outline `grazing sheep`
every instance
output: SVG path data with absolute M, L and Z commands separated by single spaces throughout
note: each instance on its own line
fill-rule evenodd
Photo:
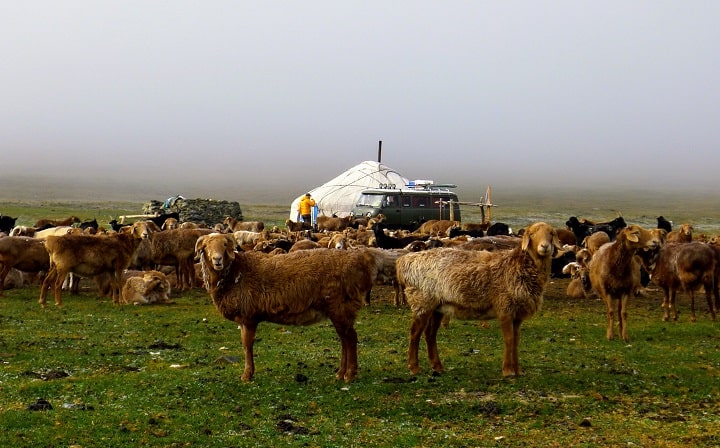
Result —
M 422 223 L 413 233 L 426 237 L 429 236 L 446 236 L 451 227 L 456 227 L 460 230 L 461 225 L 459 221 L 441 219 L 431 219 Z
M 521 244 L 511 250 L 497 251 L 472 251 L 443 248 L 406 254 L 397 260 L 397 279 L 404 291 L 412 311 L 408 357 L 408 366 L 413 375 L 419 372 L 418 356 L 419 340 L 424 332 L 431 368 L 440 374 L 444 369 L 438 354 L 436 337 L 441 321 L 452 316 L 465 320 L 482 320 L 498 318 L 503 335 L 504 349 L 502 372 L 504 376 L 521 374 L 518 356 L 518 344 L 522 322 L 536 313 L 541 307 L 543 294 L 550 274 L 552 256 L 560 247 L 554 227 L 539 221 L 531 225 L 523 235 Z
M 398 259 L 409 252 L 409 250 L 403 249 L 394 250 L 371 247 L 367 247 L 366 250 L 375 255 L 379 262 L 377 275 L 375 279 L 375 284 L 392 284 L 394 291 L 394 305 L 397 307 L 407 304 L 406 299 L 396 277 L 396 264 Z M 368 290 L 365 299 L 365 305 L 370 306 L 371 290 Z
M 286 229 L 290 232 L 298 232 L 310 228 L 310 224 L 308 221 L 307 223 L 303 221 L 293 221 L 289 219 L 288 218 L 285 222 Z
M 245 230 L 257 232 L 260 232 L 264 230 L 264 223 L 260 221 L 245 221 L 239 220 L 229 216 L 227 216 L 223 222 L 229 232 L 232 232 L 240 230 Z
M 713 293 L 717 298 L 717 287 L 715 283 L 716 269 L 716 253 L 708 244 L 700 242 L 690 242 L 688 243 L 667 243 L 657 250 L 652 252 L 641 252 L 642 263 L 651 275 L 651 280 L 662 289 L 664 294 L 662 307 L 664 311 L 663 320 L 667 322 L 672 314 L 672 320 L 677 321 L 676 292 L 683 289 L 687 294 L 690 302 L 691 316 L 691 321 L 696 322 L 695 307 L 695 292 L 700 286 L 704 288 L 710 313 L 713 321 L 717 319 L 713 301 Z
M 641 250 L 653 250 L 659 247 L 660 243 L 651 232 L 637 225 L 632 225 L 621 230 L 613 242 L 603 245 L 592 257 L 589 263 L 589 271 L 592 288 L 604 301 L 607 313 L 607 325 L 606 338 L 611 341 L 614 337 L 614 327 L 615 313 L 617 313 L 618 327 L 621 337 L 627 342 L 629 338 L 627 328 L 627 300 L 635 295 L 640 286 L 640 273 L 641 263 L 635 255 Z
M 240 230 L 232 232 L 236 240 L 237 247 L 243 247 L 250 244 L 250 247 L 254 247 L 263 237 L 263 232 L 258 232 L 243 230 Z
M 73 233 L 77 230 L 75 227 L 69 226 L 54 226 L 56 227 L 51 227 L 41 230 L 36 230 L 34 237 L 40 239 L 45 239 L 47 236 L 52 235 L 57 236 L 61 235 L 65 235 Z
M 352 223 L 354 218 L 350 216 L 345 217 L 323 216 L 318 216 L 316 222 L 318 231 L 333 232 L 338 231 L 342 231 L 349 227 Z
M 149 232 L 149 237 L 143 241 L 138 249 L 134 262 L 136 266 L 147 269 L 149 267 L 155 268 L 164 265 L 176 267 L 177 289 L 181 291 L 192 289 L 195 285 L 194 263 L 195 243 L 200 236 L 212 233 L 211 229 L 191 229 L 179 228 L 170 230 Z
M 250 382 L 255 372 L 253 348 L 257 326 L 264 321 L 287 325 L 309 325 L 328 318 L 332 323 L 341 341 L 342 350 L 340 366 L 335 377 L 350 382 L 357 374 L 357 334 L 353 326 L 357 315 L 363 304 L 363 298 L 377 276 L 378 262 L 371 253 L 360 249 L 353 251 L 321 249 L 269 256 L 258 252 L 234 252 L 234 241 L 223 234 L 214 233 L 199 238 L 196 245 L 196 252 L 201 264 L 205 286 L 220 314 L 227 319 L 235 322 L 240 326 L 245 358 L 245 367 L 241 380 Z
M 0 285 L 3 285 L 10 271 L 14 268 L 24 272 L 28 272 L 37 273 L 42 271 L 47 272 L 50 264 L 48 253 L 44 245 L 43 241 L 35 238 L 20 236 L 9 236 L 0 238 L 0 281 Z M 0 295 L 2 295 L 3 286 L 0 286 Z
M 33 227 L 39 230 L 48 228 L 53 227 L 67 226 L 71 226 L 75 223 L 81 223 L 81 219 L 75 216 L 71 216 L 65 219 L 41 219 L 37 221 Z
M 133 224 L 130 232 L 120 233 L 109 235 L 74 235 L 70 234 L 59 236 L 49 235 L 45 241 L 45 246 L 49 254 L 50 268 L 41 286 L 39 302 L 45 308 L 47 291 L 53 285 L 55 302 L 56 306 L 62 306 L 62 298 L 61 294 L 63 281 L 70 272 L 83 277 L 92 277 L 108 272 L 111 276 L 111 295 L 114 303 L 119 303 L 120 297 L 122 272 L 128 265 L 141 240 L 149 237 L 149 230 L 147 224 L 141 221 Z

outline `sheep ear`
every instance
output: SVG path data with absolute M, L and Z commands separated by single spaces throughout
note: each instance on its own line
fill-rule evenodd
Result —
M 196 240 L 195 248 L 195 252 L 196 254 L 194 259 L 199 260 L 201 256 L 204 252 L 205 239 L 206 235 L 202 235 Z
M 235 256 L 236 240 L 233 234 L 226 234 L 226 244 L 225 248 L 226 250 L 226 254 L 229 260 L 234 260 Z
M 557 254 L 557 252 L 563 249 L 563 247 L 559 240 L 559 239 L 556 232 L 554 232 L 553 240 L 553 244 L 555 248 L 555 254 Z
M 525 232 L 523 232 L 523 233 L 521 245 L 521 250 L 523 251 L 527 251 L 529 247 L 530 243 L 530 232 L 527 231 L 527 228 Z

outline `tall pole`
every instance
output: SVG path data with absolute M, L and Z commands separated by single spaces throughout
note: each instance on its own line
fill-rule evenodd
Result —
M 378 163 L 381 163 L 382 145 L 382 142 L 380 139 L 378 147 Z

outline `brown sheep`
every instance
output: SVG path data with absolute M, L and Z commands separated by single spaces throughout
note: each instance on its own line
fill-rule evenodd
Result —
M 211 229 L 191 229 L 179 228 L 177 229 L 155 232 L 150 232 L 148 239 L 142 243 L 138 251 L 138 257 L 142 251 L 143 258 L 135 261 L 138 267 L 146 269 L 164 265 L 176 267 L 177 289 L 181 291 L 192 289 L 195 285 L 194 265 L 195 243 L 200 236 L 212 233 Z
M 136 271 L 137 273 L 131 275 L 125 274 L 126 278 L 122 290 L 120 304 L 130 304 L 139 305 L 155 303 L 169 303 L 170 283 L 165 274 L 158 271 L 153 270 L 151 271 Z
M 173 217 L 169 217 L 163 222 L 161 226 L 161 230 L 170 230 L 175 229 L 179 227 L 179 223 L 178 219 Z
M 695 307 L 695 292 L 700 286 L 704 288 L 710 313 L 713 321 L 717 319 L 712 296 L 718 297 L 717 287 L 715 283 L 716 269 L 716 253 L 707 243 L 697 242 L 683 243 L 667 243 L 658 250 L 651 252 L 641 252 L 642 263 L 651 275 L 651 280 L 662 289 L 664 293 L 662 308 L 664 312 L 663 320 L 667 322 L 672 314 L 672 320 L 677 321 L 676 292 L 683 289 L 687 294 L 690 302 L 691 316 L 691 321 L 696 322 Z
M 607 325 L 606 338 L 611 341 L 614 337 L 614 321 L 616 312 L 620 334 L 624 341 L 629 341 L 627 326 L 627 302 L 640 288 L 640 262 L 635 255 L 642 250 L 654 250 L 661 244 L 650 231 L 636 225 L 632 225 L 621 230 L 614 241 L 604 245 L 593 255 L 589 265 L 590 280 L 593 289 L 604 301 L 607 314 Z
M 120 299 L 121 281 L 122 272 L 129 264 L 131 259 L 141 240 L 149 237 L 149 232 L 147 224 L 141 221 L 133 224 L 130 232 L 121 232 L 107 236 L 99 235 L 78 235 L 48 236 L 44 243 L 48 252 L 50 261 L 50 268 L 41 286 L 39 302 L 45 308 L 47 291 L 53 285 L 55 302 L 56 306 L 62 306 L 62 284 L 68 274 L 72 273 L 85 277 L 92 277 L 108 272 L 111 276 L 111 295 L 114 303 L 118 303 Z
M 418 356 L 419 340 L 424 332 L 431 368 L 440 374 L 444 369 L 437 350 L 437 332 L 443 320 L 452 316 L 465 320 L 480 320 L 498 318 L 504 341 L 502 372 L 504 376 L 521 374 L 518 356 L 518 347 L 521 323 L 540 309 L 545 288 L 549 278 L 553 254 L 560 248 L 555 229 L 546 223 L 539 222 L 531 225 L 523 235 L 521 244 L 511 250 L 495 251 L 473 251 L 445 248 L 409 253 L 397 259 L 397 279 L 404 291 L 412 312 L 408 358 L 408 366 L 413 375 L 419 372 Z
M 562 246 L 563 245 L 577 245 L 577 239 L 574 233 L 570 230 L 566 228 L 556 228 L 556 232 L 558 233 L 558 238 Z
M 666 242 L 691 242 L 693 238 L 693 231 L 694 229 L 692 225 L 687 223 L 683 223 L 679 229 L 667 233 Z
M 23 273 L 17 269 L 11 268 L 8 273 L 0 283 L 0 293 L 5 289 L 15 289 L 22 288 L 25 283 Z
M 240 326 L 245 358 L 245 366 L 242 381 L 250 381 L 254 374 L 253 344 L 259 323 L 265 321 L 286 325 L 309 325 L 325 319 L 330 319 L 341 341 L 342 353 L 337 378 L 349 382 L 357 375 L 357 335 L 354 324 L 357 315 L 363 304 L 363 298 L 377 276 L 378 262 L 372 254 L 364 250 L 343 251 L 328 249 L 321 249 L 269 256 L 258 252 L 235 252 L 233 240 L 222 234 L 210 234 L 197 239 L 196 252 L 201 264 L 205 286 L 220 314 Z
M 34 237 L 38 239 L 44 239 L 51 234 L 56 236 L 70 234 L 74 232 L 77 228 L 70 226 L 56 226 L 54 227 L 47 228 L 43 230 L 39 230 L 35 232 Z
M 591 256 L 604 244 L 609 243 L 611 240 L 610 236 L 604 231 L 597 231 L 588 236 L 584 238 L 582 246 L 586 248 L 589 252 Z
M 0 238 L 0 280 L 0 295 L 2 295 L 3 285 L 11 269 L 14 268 L 24 272 L 47 272 L 50 266 L 49 257 L 48 253 L 42 240 L 34 238 L 21 236 L 13 237 L 12 236 Z
M 353 218 L 352 216 L 342 217 L 318 216 L 316 222 L 318 231 L 332 232 L 337 231 L 342 231 L 349 227 L 352 224 Z
M 291 232 L 298 232 L 310 228 L 310 224 L 303 221 L 293 221 L 289 219 L 288 218 L 285 222 L 285 226 L 286 226 L 288 231 Z
M 71 216 L 65 219 L 41 219 L 36 222 L 34 226 L 37 229 L 44 229 L 50 227 L 71 226 L 75 223 L 80 223 L 81 219 L 75 216 Z
M 326 248 L 319 243 L 308 239 L 303 239 L 296 242 L 289 248 L 288 253 L 307 250 L 315 249 Z
M 223 224 L 227 227 L 228 231 L 232 232 L 240 230 L 247 230 L 256 232 L 260 232 L 264 230 L 264 223 L 260 221 L 246 221 L 238 220 L 232 217 L 228 216 L 224 219 Z
M 569 298 L 576 299 L 588 298 L 588 293 L 591 288 L 588 273 L 587 267 L 576 261 L 568 264 L 564 267 L 562 272 L 565 274 L 569 274 L 571 279 L 566 290 L 566 294 Z

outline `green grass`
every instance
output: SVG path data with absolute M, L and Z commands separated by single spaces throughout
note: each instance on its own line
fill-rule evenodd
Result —
M 358 320 L 360 373 L 354 382 L 347 384 L 334 380 L 340 345 L 329 322 L 309 327 L 287 327 L 265 323 L 260 326 L 256 348 L 256 376 L 252 383 L 241 383 L 243 351 L 235 324 L 220 318 L 202 289 L 175 298 L 176 304 L 144 307 L 117 306 L 86 288 L 79 296 L 67 296 L 64 309 L 37 305 L 37 287 L 5 291 L 0 312 L 0 421 L 2 446 L 338 446 L 560 446 L 651 445 L 655 446 L 718 445 L 720 438 L 716 412 L 720 390 L 719 328 L 703 312 L 693 325 L 685 312 L 678 323 L 661 323 L 657 297 L 639 298 L 630 309 L 630 343 L 605 340 L 604 312 L 599 300 L 571 301 L 562 297 L 565 281 L 557 281 L 548 292 L 542 312 L 523 326 L 520 358 L 526 374 L 514 379 L 501 377 L 502 342 L 497 322 L 453 322 L 439 333 L 440 352 L 447 370 L 442 376 L 431 375 L 424 352 L 421 357 L 422 374 L 412 378 L 407 369 L 405 356 L 410 311 L 392 307 L 388 288 L 375 290 L 372 305 L 362 310 Z M 44 412 L 26 409 L 42 397 L 54 407 Z
M 0 304 L 0 446 L 104 446 L 296 446 L 300 447 L 397 446 L 663 446 L 720 446 L 717 410 L 720 405 L 720 327 L 709 319 L 703 300 L 698 303 L 698 322 L 690 323 L 686 297 L 679 294 L 680 321 L 662 323 L 657 290 L 632 302 L 629 313 L 630 343 L 605 340 L 605 312 L 600 300 L 569 300 L 564 295 L 566 279 L 551 283 L 541 312 L 523 325 L 519 359 L 526 373 L 516 379 L 501 377 L 502 341 L 497 322 L 452 322 L 440 331 L 437 343 L 447 372 L 432 376 L 421 342 L 421 374 L 413 378 L 405 365 L 410 311 L 392 307 L 390 288 L 374 289 L 372 305 L 362 310 L 356 325 L 359 336 L 359 376 L 350 385 L 333 379 L 341 347 L 329 322 L 307 327 L 289 327 L 262 323 L 257 334 L 255 379 L 250 383 L 241 382 L 243 355 L 237 325 L 221 318 L 202 289 L 173 297 L 175 304 L 141 307 L 113 305 L 109 299 L 98 297 L 87 280 L 80 295 L 64 295 L 65 308 L 38 306 L 38 286 L 5 291 Z M 248 219 L 267 216 L 284 221 L 285 206 L 251 206 L 242 208 Z M 17 209 L 30 219 L 45 216 L 46 207 Z M 42 397 L 54 407 L 44 411 L 27 410 Z M 55 206 L 59 216 L 67 216 L 72 208 Z M 112 214 L 123 208 L 105 207 Z

